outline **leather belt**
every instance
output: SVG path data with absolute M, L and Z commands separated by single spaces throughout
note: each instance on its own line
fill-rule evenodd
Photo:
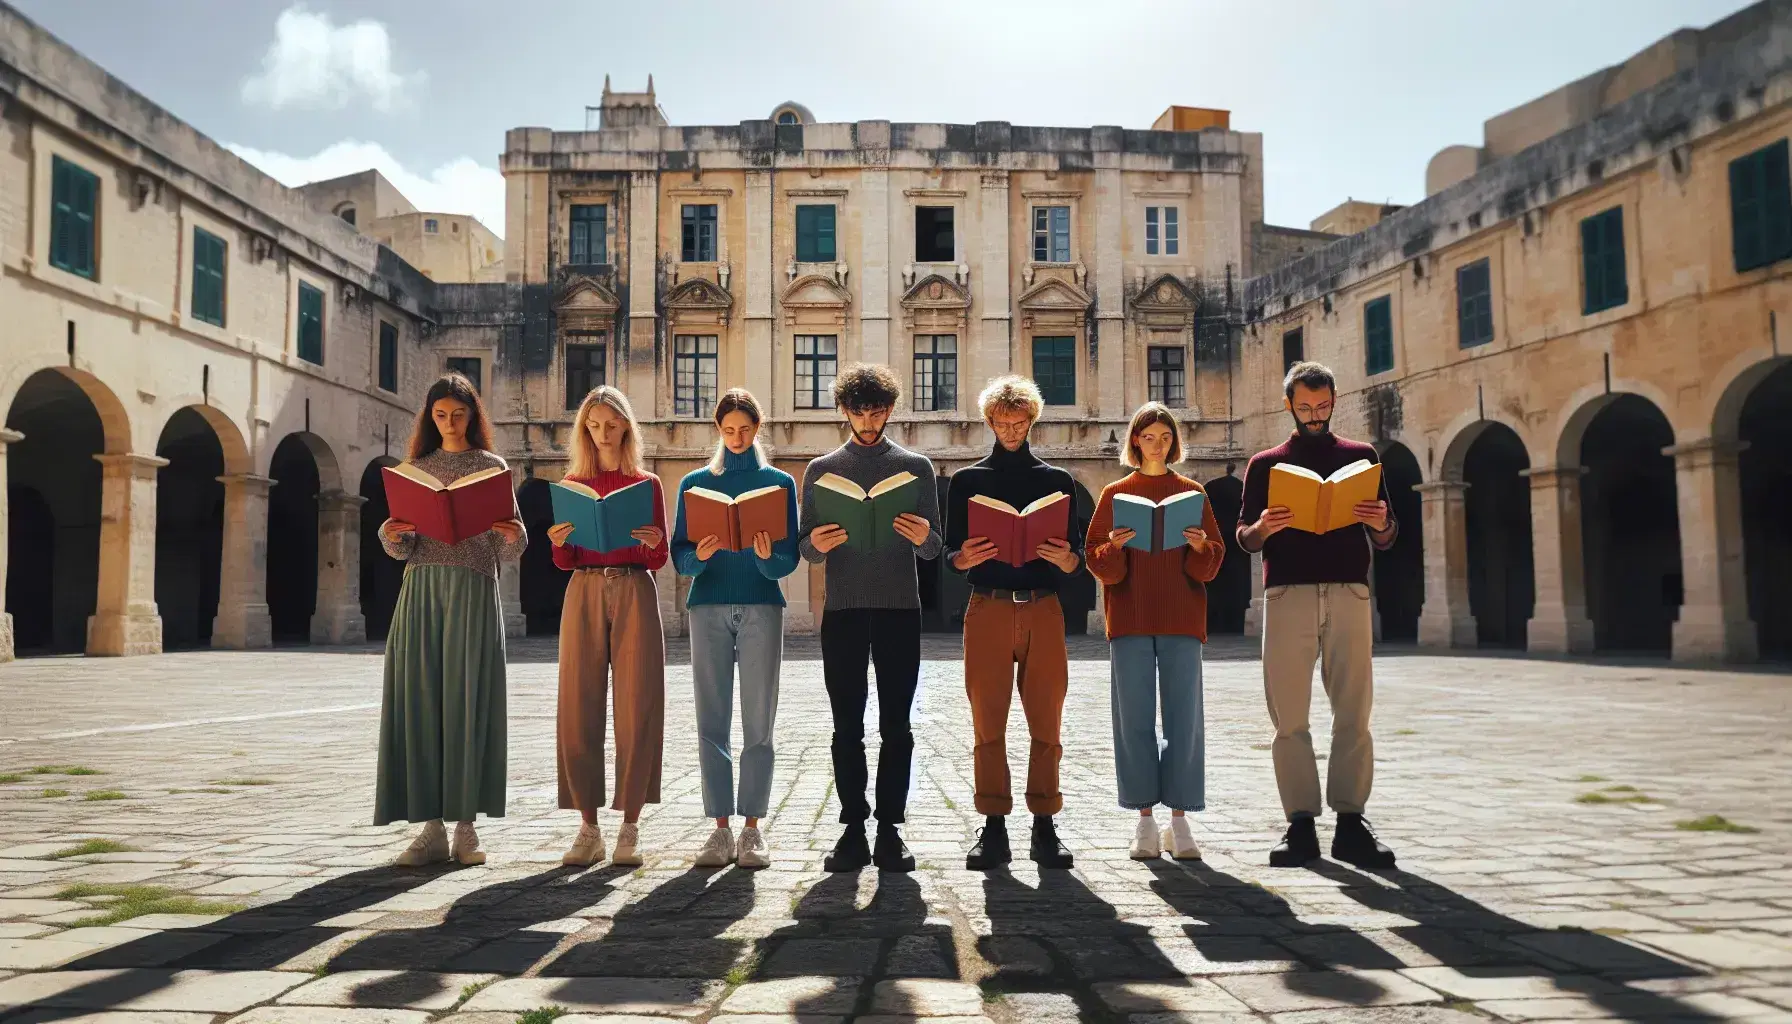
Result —
M 645 571 L 644 567 L 636 565 L 626 566 L 585 566 L 577 567 L 575 571 L 585 573 L 600 573 L 606 578 L 612 578 L 624 576 L 637 572 Z
M 1009 600 L 1016 604 L 1023 604 L 1057 596 L 1057 591 L 1050 589 L 1012 590 L 974 586 L 972 590 L 974 594 L 1001 600 Z

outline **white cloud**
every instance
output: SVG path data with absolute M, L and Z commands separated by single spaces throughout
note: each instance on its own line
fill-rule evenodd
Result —
M 302 157 L 226 143 L 226 148 L 290 188 L 370 169 L 378 170 L 420 211 L 472 215 L 501 237 L 505 226 L 505 187 L 503 177 L 495 168 L 484 166 L 469 157 L 460 157 L 424 175 L 407 169 L 379 144 L 347 140 L 332 145 L 312 156 Z
M 377 111 L 386 112 L 409 104 L 412 92 L 423 84 L 424 74 L 402 75 L 393 70 L 391 41 L 383 23 L 364 19 L 337 28 L 327 14 L 310 12 L 299 4 L 286 9 L 276 21 L 275 39 L 262 58 L 262 73 L 244 80 L 240 94 L 244 102 L 273 109 L 288 108 L 341 109 L 363 95 Z

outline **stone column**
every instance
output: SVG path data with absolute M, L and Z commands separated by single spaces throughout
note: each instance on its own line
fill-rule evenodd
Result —
M 776 284 L 772 268 L 774 217 L 777 201 L 772 189 L 772 174 L 764 171 L 748 171 L 745 176 L 746 229 L 744 271 L 737 279 L 744 279 L 743 296 L 745 339 L 745 387 L 768 402 L 774 401 L 774 369 L 777 364 L 773 313 Z
M 213 622 L 212 647 L 226 649 L 266 648 L 271 646 L 271 619 L 266 599 L 266 567 L 269 489 L 276 483 L 269 478 L 250 474 L 234 474 L 217 478 L 225 487 L 225 506 L 218 610 Z
M 1738 457 L 1744 443 L 1704 439 L 1663 449 L 1675 460 L 1684 598 L 1672 634 L 1672 658 L 1681 661 L 1714 660 L 1753 661 L 1757 656 L 1757 631 L 1748 611 Z
M 630 177 L 627 250 L 629 298 L 627 344 L 618 348 L 618 365 L 612 382 L 630 394 L 638 418 L 645 419 L 670 417 L 672 409 L 659 407 L 660 390 L 655 375 L 654 355 L 656 344 L 657 318 L 658 182 L 657 172 L 636 170 Z M 673 340 L 665 338 L 666 351 L 671 350 Z
M 525 636 L 527 632 L 527 619 L 522 607 L 520 591 L 520 563 L 515 561 L 500 563 L 498 580 L 504 629 L 506 638 L 516 638 Z M 543 538 L 542 543 L 552 543 Z
M 315 644 L 361 643 L 366 639 L 365 622 L 359 603 L 360 507 L 366 501 L 360 495 L 333 489 L 318 495 L 318 575 L 315 610 L 311 620 L 311 642 Z
M 1094 195 L 1089 198 L 1094 207 L 1094 240 L 1082 258 L 1092 263 L 1088 279 L 1093 282 L 1096 302 L 1097 360 L 1088 383 L 1096 399 L 1097 416 L 1104 420 L 1125 422 L 1129 412 L 1125 407 L 1126 353 L 1122 231 L 1125 212 L 1125 183 L 1118 161 L 1118 153 L 1097 154 L 1098 163 L 1107 163 L 1096 171 Z M 1079 396 L 1081 406 L 1089 407 L 1088 399 Z M 1120 133 L 1113 128 L 1112 139 L 1117 143 Z M 1098 127 L 1094 130 L 1099 140 L 1104 129 Z
M 976 343 L 969 338 L 960 339 L 962 365 L 972 367 L 970 352 L 974 354 L 973 380 L 981 380 L 1011 372 L 1013 364 L 1012 320 L 1010 286 L 1013 270 L 1010 258 L 1010 176 L 1006 170 L 990 170 L 981 174 L 981 251 L 972 303 L 979 311 Z
M 1470 610 L 1468 587 L 1468 563 L 1464 496 L 1468 485 L 1462 481 L 1445 480 L 1417 485 L 1413 489 L 1421 495 L 1425 564 L 1426 599 L 1418 623 L 1419 644 L 1431 647 L 1473 647 L 1477 645 L 1476 622 Z
M 6 500 L 7 488 L 7 466 L 6 447 L 23 439 L 24 435 L 20 432 L 0 427 L 0 664 L 14 659 L 15 648 L 11 614 L 5 610 L 4 600 L 7 568 L 7 549 L 10 535 L 9 508 Z
M 1594 650 L 1594 628 L 1587 612 L 1581 527 L 1580 482 L 1586 470 L 1580 466 L 1531 468 L 1519 472 L 1530 479 L 1533 541 L 1534 610 L 1527 629 L 1527 647 L 1530 652 L 1556 654 L 1584 654 Z
M 102 466 L 102 498 L 99 573 L 95 612 L 88 620 L 86 653 L 113 656 L 161 653 L 162 647 L 161 619 L 154 599 L 157 473 L 169 461 L 158 456 L 129 453 L 94 455 Z
M 1262 633 L 1264 606 L 1264 591 L 1262 557 L 1261 551 L 1250 555 L 1251 599 L 1246 612 L 1244 627 L 1244 635 L 1248 637 L 1260 637 Z
M 868 363 L 889 363 L 892 350 L 892 291 L 901 288 L 897 269 L 914 258 L 912 227 L 905 205 L 892 212 L 891 174 L 887 163 L 861 168 L 859 194 L 851 199 L 859 206 L 861 244 L 855 291 L 859 306 L 858 359 Z M 858 142 L 867 149 L 888 148 L 890 133 L 889 122 L 859 122 Z M 913 370 L 897 367 L 898 377 L 908 380 Z M 843 349 L 841 367 L 847 362 Z

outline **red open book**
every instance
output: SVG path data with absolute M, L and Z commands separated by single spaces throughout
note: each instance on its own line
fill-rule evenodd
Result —
M 1049 539 L 1067 539 L 1070 505 L 1069 494 L 1056 492 L 1030 503 L 1025 509 L 1018 509 L 997 499 L 983 495 L 974 495 L 969 499 L 967 517 L 967 538 L 984 537 L 997 545 L 997 559 L 1018 567 L 1038 557 L 1035 552 L 1038 546 Z
M 495 522 L 515 518 L 515 508 L 508 471 L 502 467 L 494 467 L 461 477 L 448 485 L 412 464 L 405 463 L 394 467 L 384 467 L 382 472 L 390 517 L 398 521 L 411 523 L 419 533 L 445 543 L 456 544 L 489 530 Z

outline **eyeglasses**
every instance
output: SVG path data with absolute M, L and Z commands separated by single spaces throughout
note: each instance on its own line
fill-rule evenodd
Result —
M 993 430 L 1005 434 L 1023 433 L 1030 429 L 1032 420 L 1019 420 L 1009 421 L 991 420 L 990 424 Z
M 1303 404 L 1294 407 L 1294 411 L 1303 418 L 1310 418 L 1315 416 L 1328 417 L 1332 411 L 1333 403 L 1328 401 L 1316 406 Z

